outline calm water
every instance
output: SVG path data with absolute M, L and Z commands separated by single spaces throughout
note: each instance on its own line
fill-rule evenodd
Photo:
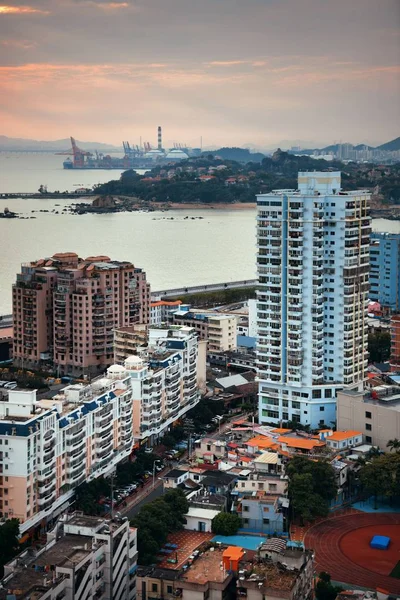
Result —
M 0 192 L 16 193 L 21 192 L 36 192 L 40 185 L 47 185 L 49 191 L 73 191 L 78 187 L 91 187 L 95 184 L 107 182 L 112 179 L 119 179 L 122 170 L 84 170 L 76 171 L 63 169 L 63 161 L 68 157 L 46 153 L 12 153 L 0 152 Z
M 60 210 L 70 202 L 65 200 L 26 200 L 22 199 L 8 200 L 0 199 L 0 212 L 7 206 L 16 212 L 35 219 L 0 219 L 0 314 L 11 312 L 11 286 L 22 262 L 49 256 L 56 252 L 74 251 L 83 257 L 95 254 L 105 254 L 117 260 L 129 260 L 146 270 L 153 289 L 158 289 L 255 278 L 255 210 L 234 211 L 224 210 L 175 211 L 151 213 L 123 213 L 100 215 L 55 215 L 52 210 Z M 31 191 L 38 188 L 40 184 L 47 184 L 50 189 L 73 189 L 74 183 L 87 186 L 119 176 L 117 171 L 74 172 L 64 171 L 59 167 L 62 156 L 27 154 L 6 155 L 0 153 L 0 191 Z M 377 220 L 373 224 L 374 230 L 400 232 L 400 222 Z M 203 219 L 190 219 L 201 215 Z M 37 213 L 47 209 L 48 213 Z

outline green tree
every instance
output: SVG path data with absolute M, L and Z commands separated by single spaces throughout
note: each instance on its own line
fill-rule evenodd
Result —
M 176 444 L 176 440 L 174 436 L 170 434 L 167 434 L 162 438 L 161 442 L 165 447 L 170 449 L 174 448 Z
M 312 520 L 319 516 L 325 516 L 328 514 L 330 501 L 334 498 L 337 492 L 337 487 L 335 473 L 333 467 L 325 460 L 314 461 L 304 457 L 294 457 L 287 466 L 286 471 L 289 478 L 288 493 L 294 515 L 299 518 L 302 523 Z
M 333 586 L 331 582 L 331 576 L 325 572 L 321 572 L 318 579 L 317 583 L 315 587 L 315 594 L 317 600 L 335 600 L 338 593 L 343 589 L 337 586 Z
M 369 357 L 371 362 L 384 362 L 388 360 L 390 356 L 391 346 L 391 339 L 390 332 L 378 332 L 374 333 L 370 333 L 368 336 L 368 345 Z
M 378 496 L 382 496 L 387 498 L 391 501 L 399 500 L 400 494 L 400 452 L 394 453 L 387 453 L 376 456 L 361 467 L 359 474 L 360 483 L 365 494 L 369 494 L 374 496 L 374 507 L 377 509 Z
M 4 565 L 12 559 L 20 550 L 18 539 L 19 531 L 19 520 L 14 518 L 6 520 L 6 522 L 0 526 L 0 576 L 2 577 L 4 573 Z
M 143 506 L 135 517 L 131 522 L 138 530 L 138 543 L 139 563 L 145 565 L 154 563 L 157 555 L 160 549 L 166 542 L 169 534 L 182 529 L 185 521 L 185 515 L 188 510 L 188 502 L 182 490 L 168 490 L 163 496 Z
M 221 512 L 213 518 L 212 523 L 212 530 L 215 534 L 228 536 L 231 535 L 235 535 L 241 525 L 241 520 L 239 516 L 232 513 Z
M 392 450 L 396 450 L 396 452 L 399 452 L 400 450 L 400 439 L 399 441 L 396 437 L 395 439 L 392 439 L 387 442 L 387 446 L 392 452 Z

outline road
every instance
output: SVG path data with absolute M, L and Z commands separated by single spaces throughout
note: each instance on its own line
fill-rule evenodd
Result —
M 159 479 L 173 468 L 179 468 L 179 464 L 187 462 L 187 452 L 185 452 L 179 463 L 175 463 L 166 467 L 164 470 L 156 474 L 154 489 L 152 477 L 149 477 L 142 488 L 135 494 L 126 499 L 127 506 L 123 507 L 118 507 L 115 512 L 118 512 L 122 515 L 126 516 L 130 519 L 134 517 L 139 511 L 141 507 L 162 495 L 163 491 L 163 481 Z M 228 419 L 226 423 L 222 424 L 221 427 L 214 432 L 206 435 L 206 437 L 210 439 L 216 439 L 231 427 L 231 422 L 249 415 L 234 415 Z

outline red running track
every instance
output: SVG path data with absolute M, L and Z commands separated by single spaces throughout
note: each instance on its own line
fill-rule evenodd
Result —
M 400 525 L 400 514 L 386 513 L 359 513 L 354 515 L 332 517 L 313 526 L 306 532 L 304 543 L 306 547 L 315 550 L 315 566 L 317 573 L 324 571 L 329 572 L 333 580 L 345 583 L 357 585 L 373 589 L 382 588 L 391 593 L 400 594 L 400 580 L 389 576 L 372 572 L 367 564 L 363 565 L 362 553 L 358 549 L 359 545 L 355 545 L 353 553 L 346 547 L 346 556 L 342 551 L 340 543 L 342 537 L 351 532 L 354 540 L 357 536 L 355 530 L 367 527 L 377 527 L 387 525 Z M 362 544 L 363 534 L 360 530 L 360 544 Z M 398 530 L 397 526 L 393 531 Z M 400 560 L 400 553 L 397 559 Z

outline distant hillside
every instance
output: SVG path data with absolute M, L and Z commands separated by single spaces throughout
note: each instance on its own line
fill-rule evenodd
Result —
M 42 141 L 18 138 L 11 138 L 6 136 L 0 135 L 0 151 L 40 151 L 57 152 L 71 149 L 71 143 L 69 138 L 50 141 Z M 76 140 L 77 144 L 83 149 L 88 150 L 111 151 L 116 152 L 122 150 L 121 148 L 108 144 L 97 142 L 87 142 Z
M 400 150 L 400 137 L 398 137 L 394 139 L 377 147 L 378 149 L 382 150 L 391 151 L 395 151 Z
M 219 157 L 225 160 L 230 160 L 245 164 L 251 162 L 261 162 L 265 155 L 261 153 L 257 152 L 251 152 L 249 149 L 236 147 L 224 147 L 208 153 Z

